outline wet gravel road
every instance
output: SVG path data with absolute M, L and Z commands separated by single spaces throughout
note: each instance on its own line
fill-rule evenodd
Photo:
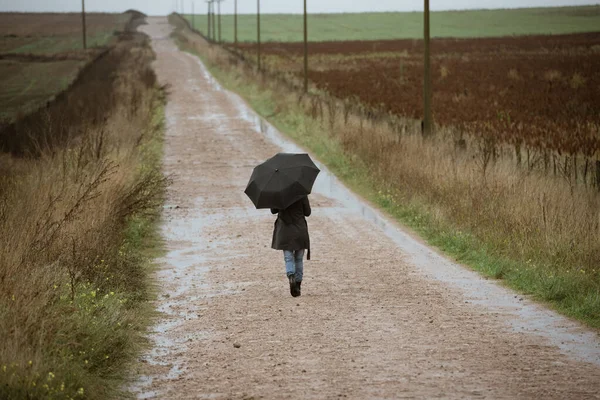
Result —
M 311 199 L 313 214 L 309 219 L 313 260 L 306 262 L 302 297 L 291 298 L 284 273 L 282 253 L 269 249 L 274 217 L 266 210 L 255 210 L 243 192 L 253 166 L 284 148 L 289 151 L 294 146 L 275 140 L 277 134 L 256 125 L 257 118 L 238 97 L 219 88 L 196 57 L 180 52 L 168 36 L 170 31 L 165 18 L 151 18 L 142 29 L 152 37 L 157 59 L 155 66 L 160 82 L 172 85 L 167 112 L 165 171 L 173 177 L 162 228 L 168 252 L 156 273 L 161 292 L 155 306 L 164 314 L 150 335 L 153 346 L 140 362 L 140 378 L 132 389 L 138 398 L 183 399 L 219 399 L 448 398 L 565 399 L 600 398 L 600 353 L 597 336 L 459 267 L 438 256 L 407 235 L 399 233 L 362 204 L 335 194 L 335 181 L 324 172 Z

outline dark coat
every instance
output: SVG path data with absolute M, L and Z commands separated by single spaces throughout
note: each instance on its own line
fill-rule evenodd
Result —
M 308 229 L 306 219 L 311 213 L 311 209 L 308 197 L 306 197 L 296 202 L 284 210 L 272 209 L 271 212 L 278 215 L 274 225 L 272 248 L 279 250 L 293 250 L 310 249 L 310 243 Z

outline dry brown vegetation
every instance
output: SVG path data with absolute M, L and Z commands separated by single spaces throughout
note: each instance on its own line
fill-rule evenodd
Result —
M 512 160 L 494 156 L 494 147 L 484 138 L 461 136 L 454 130 L 439 129 L 434 137 L 422 139 L 419 120 L 391 116 L 373 118 L 348 106 L 346 101 L 322 94 L 302 95 L 300 82 L 292 75 L 257 73 L 253 65 L 217 46 L 209 45 L 201 38 L 185 29 L 177 34 L 184 47 L 199 54 L 211 65 L 222 71 L 220 75 L 274 123 L 312 151 L 341 176 L 367 191 L 377 190 L 369 197 L 426 235 L 435 243 L 493 277 L 502 278 L 520 290 L 551 302 L 568 314 L 582 319 L 594 326 L 600 326 L 600 198 L 596 187 L 573 185 L 573 180 L 519 167 Z M 182 29 L 181 21 L 171 18 Z
M 140 346 L 140 331 L 145 325 L 148 313 L 144 311 L 144 301 L 149 297 L 148 266 L 142 253 L 143 242 L 151 232 L 152 220 L 161 202 L 165 181 L 160 171 L 162 118 L 159 112 L 163 99 L 150 66 L 153 56 L 146 37 L 130 32 L 81 75 L 73 89 L 59 98 L 50 106 L 4 129 L 1 143 L 10 153 L 0 154 L 0 313 L 0 399 L 42 398 L 109 398 L 119 396 L 127 365 Z
M 485 139 L 492 156 L 508 159 L 526 168 L 563 176 L 572 182 L 600 186 L 600 54 L 597 50 L 600 40 L 599 32 L 565 35 L 470 39 L 437 38 L 432 41 L 432 57 L 433 111 L 436 124 L 448 128 L 453 127 L 456 133 Z M 310 43 L 310 79 L 316 88 L 345 101 L 347 107 L 373 117 L 385 118 L 389 115 L 418 119 L 423 115 L 422 88 L 422 40 L 389 40 Z M 302 45 L 295 43 L 268 43 L 263 46 L 264 66 L 274 73 L 288 72 L 299 78 L 302 74 Z M 241 48 L 249 60 L 255 60 L 255 50 L 251 44 L 242 44 Z

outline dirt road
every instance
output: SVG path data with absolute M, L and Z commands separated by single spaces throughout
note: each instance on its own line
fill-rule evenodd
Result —
M 295 399 L 365 398 L 600 398 L 600 350 L 597 336 L 438 256 L 385 221 L 365 205 L 349 198 L 325 171 L 311 199 L 314 213 L 309 219 L 313 260 L 306 262 L 302 297 L 290 297 L 281 253 L 270 249 L 273 218 L 267 210 L 256 211 L 242 191 L 254 165 L 281 150 L 271 129 L 257 129 L 255 116 L 238 97 L 221 89 L 197 59 L 179 51 L 168 37 L 170 29 L 165 19 L 151 19 L 143 29 L 152 37 L 157 59 L 155 66 L 160 82 L 172 84 L 167 116 L 165 171 L 173 176 L 163 230 L 168 251 L 157 274 L 161 292 L 156 307 L 165 313 L 151 337 L 155 346 L 143 359 L 142 377 L 133 389 L 139 398 Z

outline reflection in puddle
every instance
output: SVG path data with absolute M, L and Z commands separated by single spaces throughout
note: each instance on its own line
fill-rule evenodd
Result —
M 198 319 L 207 307 L 205 300 L 218 296 L 232 295 L 240 291 L 240 286 L 225 282 L 217 286 L 207 284 L 206 274 L 211 270 L 212 258 L 207 256 L 208 250 L 217 248 L 221 249 L 227 244 L 225 240 L 217 240 L 207 243 L 207 229 L 216 224 L 221 224 L 230 218 L 252 214 L 255 210 L 228 208 L 219 209 L 219 212 L 208 213 L 202 203 L 203 198 L 197 198 L 193 209 L 183 209 L 176 206 L 164 207 L 164 214 L 169 217 L 169 223 L 162 226 L 162 235 L 171 248 L 165 256 L 157 262 L 164 266 L 155 274 L 161 285 L 161 291 L 158 295 L 157 309 L 163 316 L 153 328 L 150 338 L 153 342 L 152 349 L 141 359 L 149 365 L 168 368 L 168 373 L 160 375 L 160 380 L 179 379 L 186 371 L 186 367 L 180 357 L 176 357 L 176 353 L 185 353 L 192 342 L 210 337 L 210 332 L 196 331 L 192 333 L 185 333 L 182 328 L 186 321 Z M 138 398 L 155 398 L 161 394 L 151 389 L 153 383 L 153 377 L 140 377 L 133 388 Z M 227 253 L 220 249 L 219 256 L 223 257 Z M 175 333 L 180 329 L 182 334 Z

